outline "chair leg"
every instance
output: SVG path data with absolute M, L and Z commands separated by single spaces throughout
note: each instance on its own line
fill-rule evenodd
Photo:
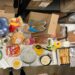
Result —
M 20 75 L 26 75 L 25 71 L 23 70 L 23 66 L 20 71 Z

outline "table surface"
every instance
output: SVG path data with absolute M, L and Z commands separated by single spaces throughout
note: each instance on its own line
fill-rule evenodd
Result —
M 2 49 L 3 55 L 2 61 L 1 59 L 0 62 L 0 68 L 6 69 L 7 68 L 12 67 L 12 64 L 13 60 L 18 59 L 20 59 L 21 61 L 20 55 L 16 57 L 10 57 L 6 55 L 6 46 L 3 46 L 3 51 Z M 37 56 L 37 57 L 34 63 L 30 64 L 27 64 L 23 62 L 22 63 L 23 68 L 25 66 L 43 66 L 40 62 L 40 56 Z M 52 52 L 53 58 L 54 61 L 50 63 L 52 64 L 49 65 L 56 65 L 57 63 L 56 59 L 56 55 L 55 51 Z M 33 45 L 28 45 L 24 46 L 26 45 L 21 45 L 20 47 L 21 49 L 24 48 L 27 50 L 27 49 L 30 50 L 28 49 L 33 50 L 32 46 L 33 48 Z M 45 50 L 44 54 L 49 54 L 50 52 L 46 50 Z
M 21 61 L 20 55 L 16 57 L 10 57 L 6 55 L 6 46 L 5 43 L 2 47 L 4 48 L 2 50 L 0 49 L 2 51 L 3 55 L 2 61 L 1 59 L 0 62 L 0 68 L 6 69 L 7 68 L 12 67 L 12 61 L 15 59 L 20 59 Z M 39 57 L 41 56 L 37 56 L 36 61 L 34 63 L 30 64 L 23 63 L 22 67 L 23 66 L 43 66 L 40 62 Z M 52 52 L 53 62 L 52 61 L 50 65 L 58 65 L 56 58 L 56 52 L 54 51 Z M 33 50 L 33 45 L 20 45 L 21 50 L 25 49 L 28 50 L 26 49 L 30 50 L 28 49 Z M 75 31 L 74 24 L 73 26 L 71 25 L 66 24 L 64 25 L 68 27 L 68 31 L 74 30 L 73 29 L 73 27 Z M 44 54 L 49 54 L 50 52 L 46 50 L 45 50 Z M 47 47 L 47 45 L 43 45 L 41 46 Z M 63 24 L 62 23 L 62 25 L 63 25 Z M 71 26 L 71 27 L 70 28 L 70 26 Z

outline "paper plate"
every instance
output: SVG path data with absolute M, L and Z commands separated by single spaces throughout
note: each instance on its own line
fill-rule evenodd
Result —
M 33 63 L 36 59 L 36 53 L 34 52 L 35 51 L 29 48 L 25 49 L 27 50 L 23 50 L 23 52 L 21 54 L 21 60 L 25 63 L 29 64 Z

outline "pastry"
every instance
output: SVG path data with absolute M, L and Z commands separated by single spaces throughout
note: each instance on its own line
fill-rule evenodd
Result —
M 11 37 L 11 43 L 14 44 L 19 44 L 23 43 L 23 42 L 25 38 L 23 34 L 24 33 L 18 32 L 14 33 Z

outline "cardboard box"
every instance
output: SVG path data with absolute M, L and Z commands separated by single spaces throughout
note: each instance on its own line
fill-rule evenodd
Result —
M 68 40 L 71 42 L 75 43 L 75 33 L 73 32 L 68 32 Z
M 35 38 L 35 42 L 38 43 L 42 44 L 43 42 L 43 44 L 46 43 L 47 43 L 47 39 L 51 37 L 54 38 L 52 37 L 57 38 L 59 37 L 60 27 L 60 25 L 58 23 L 59 15 L 54 13 L 52 14 L 41 13 L 35 12 L 31 12 L 29 15 L 29 19 L 28 23 L 31 21 L 29 20 L 42 21 L 46 21 L 47 25 L 44 27 L 47 28 L 43 31 L 35 33 L 32 33 L 31 36 Z
M 29 16 L 29 21 L 32 20 L 42 21 L 46 21 L 47 25 L 44 27 L 47 29 L 41 32 L 36 33 L 32 33 L 32 36 L 39 36 L 43 35 L 47 36 L 48 35 L 50 37 L 56 37 L 58 34 L 60 29 L 60 25 L 58 23 L 59 15 L 57 14 L 52 13 L 54 14 L 47 14 L 34 12 L 31 12 Z
M 59 25 L 58 27 L 58 23 L 59 15 L 55 14 L 52 14 L 51 17 L 48 29 L 48 34 L 52 34 L 56 36 L 57 33 L 56 33 L 58 29 Z

